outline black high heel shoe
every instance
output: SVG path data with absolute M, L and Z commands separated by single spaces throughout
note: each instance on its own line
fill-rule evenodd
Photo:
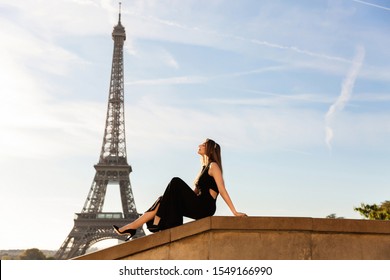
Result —
M 158 225 L 154 225 L 154 224 L 152 225 L 147 227 L 147 228 L 150 232 L 155 233 L 161 231 L 160 227 Z
M 130 240 L 136 233 L 136 229 L 127 229 L 123 231 L 120 231 L 118 226 L 114 225 L 113 224 L 113 228 L 116 233 L 120 235 L 124 235 L 126 234 L 130 235 L 126 238 L 126 241 Z

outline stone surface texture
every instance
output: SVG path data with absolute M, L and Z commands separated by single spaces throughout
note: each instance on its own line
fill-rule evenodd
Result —
M 301 218 L 291 217 L 224 217 L 214 216 L 187 223 L 181 226 L 146 236 L 105 249 L 75 258 L 77 260 L 217 260 L 354 260 L 390 260 L 390 221 L 381 221 L 338 219 Z

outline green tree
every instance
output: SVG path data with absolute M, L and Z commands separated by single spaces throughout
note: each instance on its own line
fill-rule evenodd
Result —
M 19 257 L 22 260 L 45 260 L 47 259 L 44 253 L 38 249 L 36 248 L 32 248 L 34 249 L 28 249 L 23 252 Z
M 336 217 L 338 216 L 334 213 L 327 215 L 326 218 L 331 219 L 344 219 L 344 217 Z
M 354 210 L 358 212 L 363 216 L 371 220 L 390 220 L 390 201 L 388 200 L 383 202 L 380 205 L 374 204 L 371 205 L 362 203 L 360 207 L 354 207 Z

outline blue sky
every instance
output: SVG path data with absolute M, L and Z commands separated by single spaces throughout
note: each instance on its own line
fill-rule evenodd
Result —
M 362 203 L 379 203 L 390 198 L 390 50 L 390 1 L 319 0 L 313 1 L 261 0 L 257 1 L 209 0 L 134 1 L 122 0 L 122 22 L 126 29 L 125 54 L 125 107 L 128 162 L 132 165 L 131 181 L 138 211 L 143 213 L 163 191 L 172 176 L 179 176 L 191 185 L 200 167 L 197 146 L 209 137 L 221 144 L 226 185 L 238 210 L 253 216 L 291 216 L 323 218 L 332 213 L 357 220 L 361 218 L 352 208 Z M 103 138 L 113 46 L 111 32 L 118 19 L 118 2 L 107 0 L 10 1 L 0 0 L 0 95 L 1 164 L 0 211 L 3 225 L 0 230 L 0 249 L 20 249 L 36 247 L 57 250 L 73 227 L 73 215 L 81 210 L 92 182 Z M 108 189 L 105 211 L 119 211 L 121 206 L 116 185 Z M 217 215 L 231 215 L 227 206 L 219 198 Z

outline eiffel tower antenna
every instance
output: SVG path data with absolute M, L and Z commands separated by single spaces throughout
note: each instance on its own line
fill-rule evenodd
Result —
M 120 1 L 119 3 L 119 24 L 121 21 L 121 7 L 122 3 Z
M 127 162 L 127 157 L 125 133 L 124 92 L 123 46 L 126 39 L 125 29 L 121 23 L 121 3 L 119 3 L 119 18 L 118 23 L 114 28 L 112 34 L 114 45 L 111 74 L 107 113 L 103 141 L 98 164 L 94 165 L 96 172 L 86 200 L 81 213 L 75 213 L 74 226 L 55 256 L 56 259 L 69 259 L 84 254 L 89 247 L 97 242 L 107 239 L 115 239 L 124 240 L 126 236 L 118 236 L 113 230 L 111 225 L 115 224 L 120 226 L 136 220 L 141 214 L 137 213 L 129 176 L 132 171 L 131 167 Z M 119 183 L 120 192 L 122 207 L 122 212 L 103 212 L 103 207 L 107 186 L 110 182 Z M 135 237 L 145 236 L 145 234 L 141 227 L 138 231 Z M 116 185 L 112 185 L 108 187 L 116 187 Z

